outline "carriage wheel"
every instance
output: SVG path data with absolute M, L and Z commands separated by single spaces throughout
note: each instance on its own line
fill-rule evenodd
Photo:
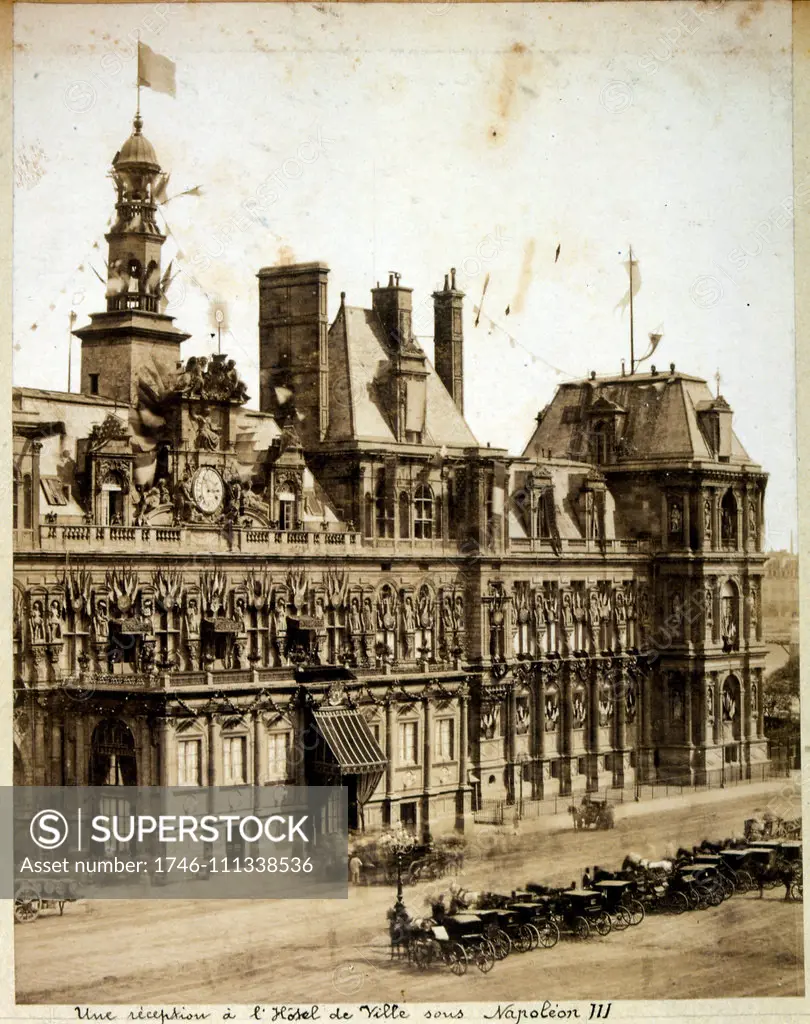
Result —
M 734 894 L 735 890 L 734 883 L 729 879 L 724 876 L 721 876 L 720 881 L 720 887 L 721 885 L 724 900 L 729 899 Z
M 611 915 L 611 925 L 613 930 L 620 931 L 624 931 L 631 925 L 631 916 L 629 911 L 623 906 L 616 906 Z
M 521 924 L 510 937 L 512 941 L 512 945 L 516 952 L 521 953 L 528 952 L 534 948 L 535 938 L 528 924 Z
M 789 892 L 791 899 L 801 902 L 803 902 L 803 886 L 802 881 L 795 881 L 791 883 Z
M 14 916 L 16 921 L 20 923 L 28 923 L 35 920 L 39 914 L 41 907 L 41 899 L 35 890 L 29 888 L 27 889 L 21 889 L 15 896 Z
M 580 940 L 588 939 L 591 930 L 588 920 L 584 917 L 578 916 L 574 918 L 572 925 L 572 930 L 574 937 Z
M 496 958 L 499 960 L 505 959 L 511 951 L 512 945 L 511 938 L 506 932 L 501 929 L 497 929 L 490 937 L 490 942 L 494 949 Z
M 533 923 L 528 923 L 526 926 L 528 929 L 531 936 L 532 945 L 530 949 L 535 950 L 541 943 L 541 929 Z
M 736 887 L 738 892 L 743 893 L 749 892 L 756 887 L 753 878 L 750 873 L 744 870 L 739 870 L 736 875 Z
M 558 942 L 560 935 L 559 927 L 554 921 L 548 920 L 534 926 L 539 936 L 539 943 L 543 948 L 548 949 L 553 948 Z
M 474 955 L 474 961 L 476 966 L 481 973 L 488 973 L 494 966 L 496 958 L 490 942 L 486 941 L 475 948 Z
M 675 914 L 679 915 L 689 909 L 689 902 L 683 892 L 668 892 L 662 900 L 662 908 Z
M 633 899 L 629 899 L 626 905 L 626 908 L 630 915 L 630 922 L 631 926 L 636 926 L 642 923 L 645 917 L 645 910 L 643 905 L 639 900 Z
M 463 976 L 467 970 L 467 955 L 463 946 L 458 943 L 452 943 L 446 952 L 445 957 L 452 973 L 457 976 Z
M 609 934 L 612 928 L 610 915 L 605 911 L 601 911 L 595 918 L 595 925 L 597 933 L 601 936 L 605 936 Z

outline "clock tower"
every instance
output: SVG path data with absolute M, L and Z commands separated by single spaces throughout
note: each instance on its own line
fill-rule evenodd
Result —
M 190 336 L 174 327 L 173 318 L 161 312 L 164 301 L 164 280 L 161 267 L 161 250 L 166 237 L 158 227 L 156 191 L 162 173 L 154 148 L 142 133 L 143 121 L 138 113 L 134 120 L 132 133 L 112 160 L 111 176 L 117 191 L 114 223 L 105 237 L 108 244 L 108 274 L 105 311 L 91 315 L 91 323 L 73 332 L 82 342 L 81 393 L 117 399 L 126 404 L 136 404 L 139 378 L 145 369 L 167 381 L 176 371 L 181 343 Z

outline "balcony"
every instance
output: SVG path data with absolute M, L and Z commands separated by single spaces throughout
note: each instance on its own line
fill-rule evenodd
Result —
M 48 524 L 40 527 L 40 549 L 47 552 L 94 553 L 119 552 L 153 554 L 202 552 L 207 553 L 280 553 L 287 552 L 336 555 L 356 549 L 360 544 L 359 536 L 354 531 L 282 530 L 255 528 L 232 528 L 201 525 L 183 526 L 106 526 L 91 524 Z M 19 545 L 17 550 L 25 550 L 28 545 Z
M 564 553 L 617 554 L 648 554 L 651 550 L 651 544 L 648 540 L 626 539 L 608 539 L 600 543 L 594 540 L 577 537 L 575 538 L 561 538 L 558 543 Z M 511 553 L 539 553 L 553 556 L 554 550 L 551 539 L 529 538 L 513 538 L 510 542 Z

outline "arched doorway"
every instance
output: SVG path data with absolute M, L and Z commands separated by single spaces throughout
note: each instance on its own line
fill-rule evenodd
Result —
M 723 683 L 721 694 L 721 738 L 723 753 L 724 780 L 729 781 L 740 778 L 741 770 L 740 744 L 742 733 L 742 691 L 740 682 L 736 675 L 730 674 Z
M 93 731 L 91 745 L 89 778 L 91 786 L 137 786 L 137 761 L 134 736 L 126 724 L 119 719 L 105 719 L 100 722 Z

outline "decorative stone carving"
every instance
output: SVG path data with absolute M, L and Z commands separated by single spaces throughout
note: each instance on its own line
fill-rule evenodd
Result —
M 230 402 L 243 405 L 249 399 L 244 382 L 239 379 L 233 359 L 229 359 L 223 354 L 216 354 L 209 361 L 207 357 L 190 357 L 181 373 L 177 376 L 174 387 L 174 392 L 188 398 L 197 398 L 214 402 Z

